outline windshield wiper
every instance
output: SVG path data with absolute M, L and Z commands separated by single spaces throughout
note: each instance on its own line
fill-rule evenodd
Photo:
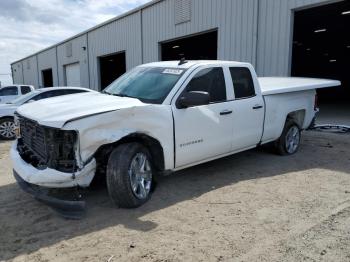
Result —
M 120 93 L 121 94 L 116 94 L 105 91 L 101 91 L 101 93 L 109 95 L 121 97 L 125 97 L 138 99 L 140 98 L 135 97 Z
M 135 98 L 138 99 L 138 98 L 124 94 L 112 94 L 110 95 L 121 97 Z

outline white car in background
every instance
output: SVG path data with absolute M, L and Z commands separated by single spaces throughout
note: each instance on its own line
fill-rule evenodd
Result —
M 71 87 L 56 87 L 54 88 L 50 88 L 38 89 L 30 92 L 25 95 L 19 97 L 11 102 L 4 104 L 0 104 L 0 139 L 10 140 L 15 138 L 15 131 L 14 114 L 18 107 L 24 104 L 44 99 L 49 98 L 65 95 L 75 94 L 87 92 L 95 92 L 87 88 Z
M 33 86 L 29 85 L 10 85 L 12 86 L 7 86 L 0 88 L 0 104 L 2 104 L 10 102 L 15 99 L 30 92 L 36 89 Z

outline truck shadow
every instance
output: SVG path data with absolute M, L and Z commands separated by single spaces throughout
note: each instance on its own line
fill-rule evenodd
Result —
M 137 209 L 129 210 L 117 208 L 110 202 L 105 187 L 87 191 L 86 198 L 88 206 L 88 211 L 85 218 L 78 221 L 66 220 L 59 217 L 50 209 L 34 200 L 28 195 L 22 192 L 15 183 L 0 187 L 0 260 L 12 259 L 23 254 L 29 254 L 42 248 L 50 246 L 69 239 L 111 227 L 122 226 L 131 230 L 146 232 L 156 229 L 159 225 L 148 218 L 150 214 L 172 206 L 185 201 L 193 201 L 193 205 L 198 205 L 197 198 L 212 191 L 246 180 L 257 180 L 267 177 L 279 176 L 293 172 L 314 169 L 323 169 L 339 171 L 350 175 L 350 152 L 349 145 L 346 153 L 336 145 L 344 142 L 344 136 L 332 136 L 331 140 L 326 140 L 322 134 L 311 137 L 307 135 L 304 139 L 303 146 L 298 154 L 287 157 L 281 157 L 270 153 L 265 149 L 255 149 L 198 166 L 161 178 L 151 200 L 143 206 Z

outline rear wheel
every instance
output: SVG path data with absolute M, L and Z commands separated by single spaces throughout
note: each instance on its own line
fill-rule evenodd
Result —
M 290 155 L 295 154 L 298 150 L 300 145 L 301 133 L 300 127 L 293 121 L 291 120 L 287 120 L 283 131 L 281 137 L 277 140 L 275 145 L 276 145 L 277 152 L 281 155 Z
M 149 151 L 142 145 L 138 143 L 126 143 L 117 147 L 110 155 L 107 167 L 107 186 L 110 197 L 114 203 L 123 208 L 133 208 L 138 207 L 148 201 L 151 195 L 151 191 L 153 184 L 153 168 Z
M 15 131 L 15 124 L 13 119 L 10 118 L 0 119 L 0 139 L 9 140 L 15 139 L 16 136 Z

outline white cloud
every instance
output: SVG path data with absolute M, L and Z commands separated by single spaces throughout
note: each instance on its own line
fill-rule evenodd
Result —
M 10 74 L 11 71 L 10 66 L 11 62 L 22 58 L 51 45 L 56 43 L 118 15 L 132 9 L 149 1 L 150 0 L 47 0 L 0 0 L 0 7 L 0 80 L 4 84 L 9 84 L 9 75 L 5 76 L 2 74 Z

